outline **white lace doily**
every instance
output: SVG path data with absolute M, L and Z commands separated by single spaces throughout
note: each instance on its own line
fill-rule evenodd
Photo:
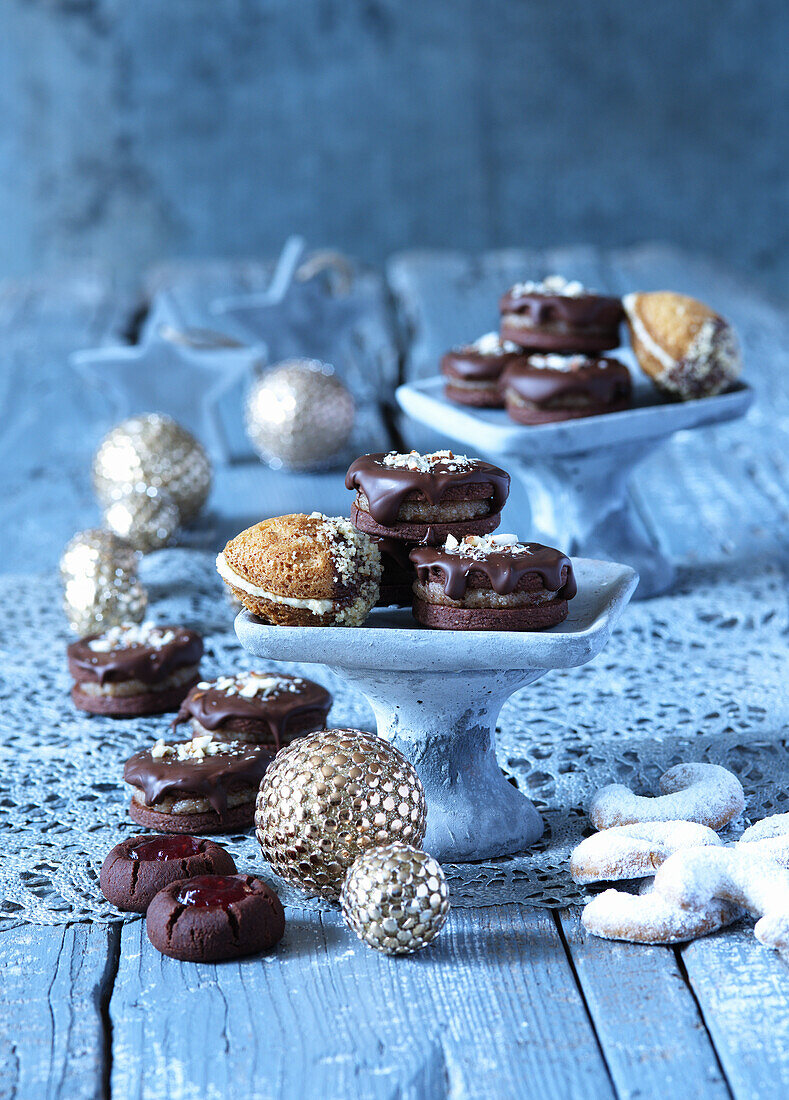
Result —
M 587 828 L 583 810 L 595 788 L 612 781 L 622 781 L 643 793 L 655 793 L 658 775 L 673 763 L 693 759 L 721 763 L 738 773 L 746 790 L 748 820 L 789 809 L 789 702 L 787 696 L 787 604 L 784 578 L 773 566 L 751 562 L 752 572 L 685 570 L 672 595 L 631 605 L 606 650 L 590 666 L 551 672 L 511 700 L 502 711 L 497 738 L 501 765 L 544 814 L 547 838 L 529 855 L 476 864 L 446 866 L 454 906 L 474 907 L 517 901 L 556 908 L 581 901 L 584 893 L 568 878 L 568 854 Z M 0 727 L 0 820 L 3 826 L 3 857 L 0 863 L 0 928 L 26 921 L 44 924 L 121 919 L 98 891 L 98 872 L 107 850 L 135 829 L 127 817 L 128 791 L 122 780 L 122 765 L 133 750 L 167 733 L 168 716 L 121 721 L 83 715 L 71 705 L 64 647 L 70 639 L 60 607 L 60 590 L 54 577 L 0 577 Z M 154 619 L 201 628 L 206 639 L 205 676 L 244 666 L 248 662 L 232 630 L 233 613 L 215 574 L 211 554 L 168 549 L 148 557 L 142 565 Z M 366 702 L 325 670 L 293 665 L 281 667 L 323 680 L 335 696 L 332 724 L 374 728 Z M 269 874 L 253 836 L 237 836 L 227 842 L 241 869 Z M 278 883 L 284 903 L 321 909 L 324 905 Z

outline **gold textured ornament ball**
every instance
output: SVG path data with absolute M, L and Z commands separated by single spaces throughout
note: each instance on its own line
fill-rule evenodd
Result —
M 311 895 L 337 900 L 346 872 L 360 854 L 369 849 L 399 840 L 419 846 L 424 838 L 426 823 L 425 789 L 412 765 L 397 749 L 376 735 L 353 729 L 333 729 L 301 737 L 279 752 L 261 782 L 255 817 L 257 837 L 265 858 L 282 878 Z
M 373 849 L 359 856 L 347 874 L 342 889 L 340 901 L 344 920 L 361 940 L 371 947 L 391 955 L 410 954 L 427 946 L 443 927 L 449 912 L 449 893 L 444 873 L 440 865 L 434 858 L 412 846 L 400 843 L 393 843 L 387 846 Z
M 138 554 L 130 544 L 110 531 L 98 529 L 88 529 L 73 536 L 64 550 L 60 562 L 60 574 L 64 589 L 63 606 L 72 630 L 82 636 L 126 622 L 141 622 L 147 606 L 147 594 L 137 578 Z
M 248 437 L 258 455 L 274 468 L 284 467 L 295 470 L 309 470 L 330 466 L 346 445 L 353 427 L 355 415 L 354 400 L 347 388 L 330 367 L 315 360 L 292 359 L 285 361 L 262 375 L 252 386 L 246 401 L 245 420 Z
M 147 491 L 141 492 L 133 491 L 123 495 L 106 507 L 103 514 L 105 525 L 117 535 L 127 540 L 135 549 L 145 553 L 168 545 L 173 539 L 180 525 L 180 513 L 175 504 L 163 494 L 150 495 Z
M 153 499 L 161 495 L 178 509 L 181 523 L 187 524 L 197 517 L 210 492 L 212 475 L 211 464 L 207 454 L 196 438 L 169 417 L 161 414 L 147 414 L 130 418 L 117 425 L 102 439 L 93 461 L 93 485 L 100 504 L 105 510 L 131 493 L 144 493 Z

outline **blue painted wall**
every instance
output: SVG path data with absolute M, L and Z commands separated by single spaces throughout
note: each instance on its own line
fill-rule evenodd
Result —
M 337 244 L 372 262 L 411 244 L 469 247 L 588 241 L 608 245 L 660 238 L 709 252 L 782 294 L 789 273 L 787 147 L 789 9 L 784 0 L 668 0 L 652 3 L 613 0 L 11 0 L 3 0 L 0 67 L 0 274 L 24 273 L 86 256 L 107 260 L 128 278 L 157 257 L 270 254 L 288 231 L 300 230 L 315 244 Z

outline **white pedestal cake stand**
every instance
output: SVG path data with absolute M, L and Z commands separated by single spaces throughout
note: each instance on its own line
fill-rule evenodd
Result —
M 674 432 L 715 424 L 744 416 L 754 397 L 749 387 L 742 384 L 726 394 L 680 403 L 662 401 L 649 384 L 634 382 L 634 405 L 631 409 L 592 417 L 533 426 L 517 425 L 503 410 L 468 408 L 445 399 L 443 378 L 436 377 L 401 386 L 396 396 L 404 412 L 414 419 L 463 444 L 469 454 L 484 454 L 523 482 L 529 499 L 532 522 L 516 532 L 522 537 L 552 545 L 568 553 L 606 558 L 630 564 L 640 575 L 639 599 L 655 595 L 670 587 L 675 573 L 653 534 L 648 531 L 634 508 L 628 486 L 634 467 Z M 621 350 L 613 354 L 625 360 L 629 356 Z M 507 531 L 513 522 L 504 520 Z
M 579 589 L 564 623 L 543 632 L 476 632 L 428 630 L 416 626 L 409 610 L 376 610 L 361 628 L 286 627 L 265 625 L 245 610 L 234 623 L 239 640 L 250 653 L 262 658 L 326 665 L 364 693 L 376 714 L 378 733 L 396 745 L 414 764 L 426 789 L 428 818 L 425 848 L 440 860 L 454 862 L 474 861 L 522 851 L 542 836 L 543 824 L 532 803 L 507 781 L 497 763 L 494 748 L 495 722 L 502 706 L 513 692 L 535 681 L 548 670 L 582 665 L 598 655 L 639 581 L 633 570 L 617 563 L 580 559 L 573 561 Z

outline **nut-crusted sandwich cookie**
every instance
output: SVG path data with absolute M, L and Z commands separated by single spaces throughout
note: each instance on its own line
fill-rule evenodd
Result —
M 345 519 L 314 513 L 288 515 L 264 521 L 242 532 L 228 543 L 217 559 L 217 571 L 243 605 L 260 618 L 275 625 L 321 626 L 360 626 L 378 599 L 381 570 L 380 552 L 374 542 Z
M 533 631 L 547 628 L 563 621 L 568 613 L 567 601 L 575 596 L 577 589 L 570 558 L 558 550 L 535 543 L 521 543 L 513 535 L 495 535 L 486 537 L 468 536 L 459 541 L 451 536 L 441 548 L 420 546 L 410 553 L 418 574 L 414 589 L 413 613 L 422 625 L 441 629 Z
M 130 837 L 113 847 L 105 859 L 100 872 L 100 887 L 106 899 L 121 910 L 144 913 L 153 897 L 162 889 L 173 882 L 200 874 L 235 874 L 237 869 L 231 854 L 215 842 L 186 835 L 157 836 L 144 835 Z
M 293 675 L 249 671 L 198 683 L 184 700 L 173 723 L 173 727 L 190 720 L 194 735 L 208 734 L 215 740 L 223 741 L 234 740 L 262 744 L 274 752 L 303 734 L 325 729 L 332 698 L 329 692 L 316 682 Z
M 625 365 L 615 358 L 580 355 L 565 356 L 553 353 L 532 355 L 510 366 L 501 380 L 509 417 L 524 424 L 539 424 L 591 416 L 623 409 L 630 405 L 632 388 L 630 373 Z
M 511 342 L 501 340 L 497 332 L 489 332 L 471 344 L 454 347 L 442 356 L 440 367 L 445 379 L 445 395 L 451 400 L 457 403 L 475 407 L 501 408 L 504 402 L 499 384 L 500 377 L 505 369 L 523 357 L 523 350 Z
M 256 797 L 260 782 L 274 756 L 262 746 L 235 741 L 227 742 L 214 741 L 209 733 L 186 742 L 166 743 L 161 739 L 150 749 L 137 752 L 124 765 L 124 780 L 134 788 L 130 806 L 130 817 L 139 825 L 164 833 L 213 833 L 243 830 L 253 823 Z
M 527 349 L 538 351 L 577 352 L 592 354 L 617 347 L 619 343 L 619 328 L 624 317 L 620 298 L 602 295 L 587 289 L 578 281 L 569 281 L 560 276 L 549 276 L 541 282 L 524 282 L 516 284 L 503 295 L 499 304 L 501 316 L 500 326 L 501 338 Z
M 185 695 L 199 679 L 199 667 L 204 644 L 199 634 L 177 626 L 161 626 L 146 622 L 141 624 L 124 624 L 70 643 L 67 650 L 69 670 L 75 682 L 71 694 L 74 705 L 89 713 L 119 717 L 129 717 L 162 713 L 177 709 Z
M 510 477 L 504 470 L 492 464 L 447 450 L 441 450 L 430 454 L 408 453 L 377 453 L 361 456 L 352 463 L 346 475 L 346 488 L 357 490 L 351 511 L 351 520 L 356 527 L 368 534 L 416 543 L 442 544 L 448 534 L 489 533 L 499 525 L 501 510 L 508 496 Z
M 660 390 L 672 397 L 685 400 L 718 394 L 732 385 L 740 375 L 742 366 L 739 347 L 734 331 L 727 321 L 704 304 L 690 297 L 667 291 L 628 294 L 623 301 L 634 352 L 642 368 Z
M 272 949 L 282 937 L 285 929 L 284 910 L 275 891 L 259 878 L 250 875 L 204 874 L 176 882 L 166 887 L 155 896 L 148 909 L 146 919 L 148 936 L 153 946 L 163 954 L 183 961 L 210 962 L 241 957 Z

